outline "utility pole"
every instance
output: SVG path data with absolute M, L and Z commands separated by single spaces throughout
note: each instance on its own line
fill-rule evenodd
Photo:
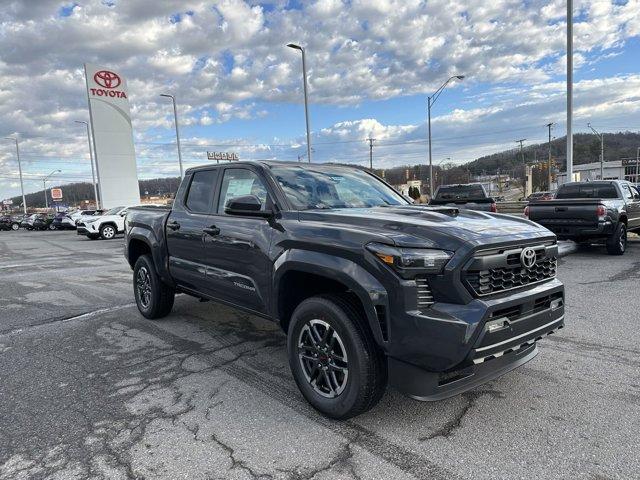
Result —
M 555 123 L 551 122 L 546 125 L 548 129 L 548 190 L 551 191 L 552 176 L 551 171 L 552 158 L 551 149 L 551 130 L 554 124 Z
M 370 159 L 370 169 L 373 173 L 373 142 L 377 139 L 371 138 L 367 138 L 368 143 L 369 141 Z
M 573 178 L 573 138 L 572 125 L 573 103 L 573 0 L 567 0 L 567 88 L 567 128 L 566 163 L 567 181 L 570 182 Z
M 604 136 L 603 132 L 602 134 L 595 130 L 590 123 L 588 123 L 588 127 L 593 131 L 596 136 L 600 137 L 601 144 L 600 165 L 600 180 L 604 180 L 604 171 L 603 173 L 604 165 Z
M 636 177 L 635 175 L 636 180 L 636 184 L 640 183 L 640 173 L 639 169 L 640 165 L 640 147 L 637 148 L 636 167 Z
M 17 162 L 18 163 L 21 191 L 23 204 L 23 208 L 24 214 L 27 214 L 27 206 L 24 191 L 22 171 L 20 157 L 18 139 L 17 134 L 13 137 L 5 137 L 5 139 L 12 140 L 15 142 Z
M 526 165 L 524 157 L 523 148 L 523 142 L 527 140 L 525 139 L 520 139 L 515 142 L 520 144 L 520 150 L 521 158 L 523 165 L 523 193 L 527 192 L 526 191 L 527 176 Z

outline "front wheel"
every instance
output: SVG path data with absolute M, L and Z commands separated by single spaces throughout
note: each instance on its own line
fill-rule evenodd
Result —
M 607 251 L 609 255 L 622 255 L 626 252 L 627 236 L 627 230 L 626 225 L 621 221 L 616 228 L 614 234 L 607 239 L 606 244 Z
M 48 228 L 53 231 L 54 230 L 56 230 L 56 226 L 52 224 L 50 224 Z
M 326 416 L 337 419 L 346 419 L 368 411 L 380 400 L 386 388 L 387 380 L 386 364 L 364 320 L 350 301 L 338 296 L 328 295 L 309 298 L 301 303 L 294 311 L 288 328 L 288 358 L 294 378 L 302 394 L 311 405 Z
M 169 314 L 173 307 L 175 295 L 175 290 L 162 282 L 156 271 L 152 258 L 148 255 L 142 255 L 137 260 L 134 267 L 133 283 L 135 299 L 138 309 L 143 316 L 149 319 L 158 319 L 164 317 Z
M 99 232 L 100 232 L 100 236 L 102 239 L 109 240 L 114 238 L 116 234 L 116 230 L 114 226 L 109 224 L 101 226 Z
M 15 223 L 14 222 L 11 226 L 11 228 L 14 232 L 15 231 L 19 230 L 19 224 Z

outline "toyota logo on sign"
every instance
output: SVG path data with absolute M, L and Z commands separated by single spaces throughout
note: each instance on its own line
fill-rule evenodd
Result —
M 117 88 L 121 84 L 121 80 L 119 76 L 115 73 L 110 71 L 102 70 L 95 73 L 94 77 L 94 81 L 99 85 L 105 88 L 112 89 Z
M 521 263 L 525 268 L 530 269 L 534 267 L 537 259 L 535 249 L 528 247 L 523 249 L 521 253 L 520 258 Z

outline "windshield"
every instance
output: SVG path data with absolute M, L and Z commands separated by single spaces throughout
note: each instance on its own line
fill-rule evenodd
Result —
M 355 169 L 326 166 L 312 167 L 290 166 L 272 166 L 272 172 L 291 203 L 299 210 L 341 208 L 363 208 L 392 205 L 405 205 L 409 203 L 394 190 L 368 173 Z
M 480 185 L 458 185 L 454 186 L 441 186 L 438 190 L 435 198 L 444 200 L 453 199 L 485 198 L 485 194 L 484 191 Z
M 120 206 L 121 207 L 116 207 L 109 210 L 104 214 L 106 215 L 115 215 L 119 213 L 124 207 Z
M 592 198 L 613 199 L 618 198 L 618 194 L 613 184 L 605 184 L 586 183 L 582 184 L 570 184 L 561 186 L 555 197 L 557 199 L 573 199 Z

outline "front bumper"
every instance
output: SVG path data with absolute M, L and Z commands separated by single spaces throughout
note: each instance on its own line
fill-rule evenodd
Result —
M 522 291 L 490 299 L 475 299 L 467 305 L 435 303 L 427 312 L 407 312 L 399 318 L 391 318 L 391 336 L 388 348 L 389 383 L 405 393 L 420 400 L 437 400 L 458 394 L 500 376 L 533 358 L 537 354 L 536 341 L 564 327 L 564 288 L 561 282 L 554 279 Z
M 76 232 L 77 230 L 77 235 L 85 235 L 89 236 L 92 235 L 96 235 L 99 233 L 95 226 L 93 224 L 89 223 L 89 224 L 80 223 L 77 225 Z

